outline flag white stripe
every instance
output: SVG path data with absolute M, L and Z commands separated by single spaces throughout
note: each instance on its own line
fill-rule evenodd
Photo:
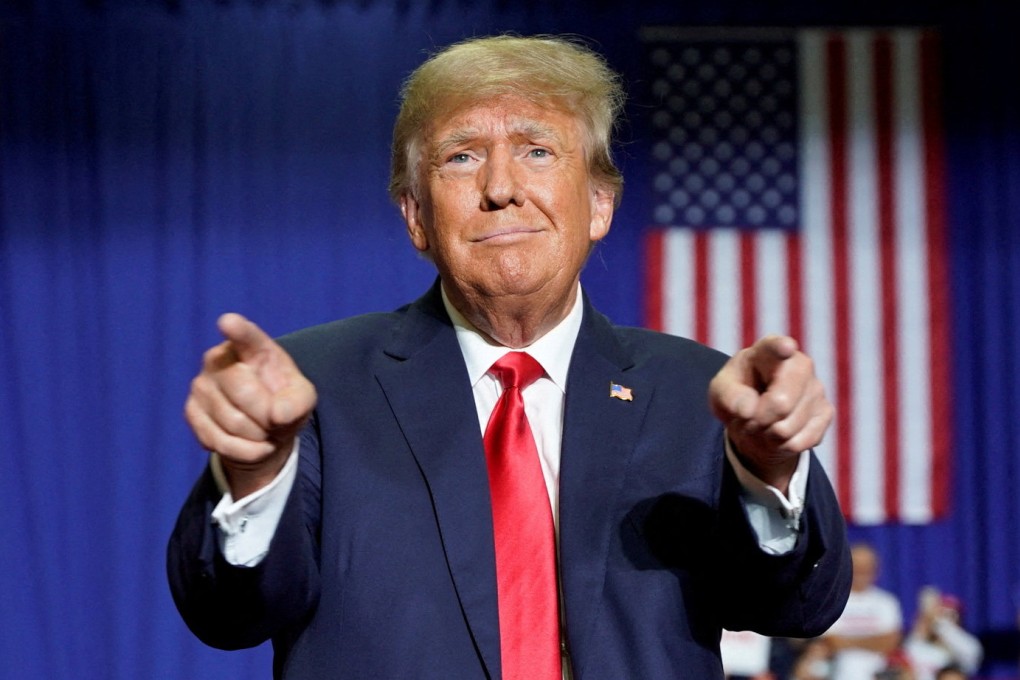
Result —
M 664 253 L 664 275 L 666 279 L 663 294 L 664 298 L 663 302 L 665 327 L 670 332 L 684 337 L 695 338 L 694 300 L 696 300 L 694 250 L 694 232 L 686 229 L 672 229 L 666 232 L 663 249 Z
M 758 313 L 758 327 L 753 331 L 756 337 L 771 333 L 782 334 L 789 334 L 789 294 L 787 274 L 789 267 L 787 260 L 787 232 L 777 229 L 760 230 L 756 240 L 755 270 L 757 298 L 755 302 Z
M 885 516 L 884 485 L 875 481 L 884 479 L 882 424 L 884 420 L 884 405 L 880 364 L 876 358 L 882 350 L 882 296 L 878 233 L 878 202 L 873 65 L 870 33 L 855 31 L 848 34 L 847 49 L 849 186 L 850 296 L 853 443 L 854 473 L 852 482 L 854 515 L 863 522 L 882 522 Z
M 932 438 L 930 374 L 929 300 L 926 294 L 928 277 L 926 224 L 924 210 L 925 174 L 921 135 L 922 128 L 919 81 L 920 63 L 918 31 L 899 30 L 893 35 L 896 126 L 896 158 L 897 214 L 898 293 L 900 316 L 898 353 L 901 372 L 899 383 L 901 465 L 900 486 L 901 518 L 909 522 L 926 522 L 932 520 L 931 465 Z
M 828 397 L 836 407 L 837 415 L 825 440 L 816 450 L 816 455 L 834 482 L 838 473 L 836 463 L 836 445 L 839 428 L 851 425 L 838 417 L 839 407 L 836 391 L 835 322 L 835 294 L 832 281 L 831 196 L 830 158 L 826 77 L 826 33 L 811 29 L 799 35 L 800 147 L 800 163 L 799 174 L 802 179 L 800 198 L 801 222 L 807 227 L 802 230 L 801 247 L 804 305 L 804 346 L 815 362 L 816 372 L 827 388 Z
M 742 347 L 741 327 L 740 246 L 739 229 L 717 229 L 712 231 L 712 236 L 708 245 L 709 257 L 709 344 L 729 354 L 733 354 Z

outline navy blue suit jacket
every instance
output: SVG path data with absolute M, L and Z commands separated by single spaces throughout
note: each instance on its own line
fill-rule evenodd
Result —
M 266 559 L 254 569 L 229 566 L 220 555 L 209 514 L 220 496 L 208 471 L 199 480 L 183 508 L 169 546 L 168 573 L 175 600 L 190 628 L 207 644 L 232 649 L 274 640 L 276 678 L 500 678 L 500 659 L 492 528 L 485 458 L 471 388 L 452 324 L 443 308 L 437 285 L 418 301 L 393 313 L 361 316 L 301 331 L 280 340 L 318 389 L 319 399 L 312 421 L 302 434 L 299 474 Z M 723 430 L 707 408 L 707 385 L 726 357 L 694 342 L 645 330 L 616 327 L 585 301 L 583 322 L 570 365 L 566 394 L 560 485 L 560 568 L 568 650 L 576 679 L 722 678 L 718 644 L 721 627 L 795 636 L 820 635 L 843 609 L 851 578 L 843 519 L 823 470 L 813 459 L 805 511 L 795 550 L 780 557 L 762 553 L 738 498 L 738 485 L 723 452 Z M 609 398 L 611 381 L 632 388 L 633 402 Z

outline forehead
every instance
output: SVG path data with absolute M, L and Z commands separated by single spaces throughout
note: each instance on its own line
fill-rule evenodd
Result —
M 870 548 L 858 546 L 860 547 L 854 547 L 851 552 L 854 566 L 863 567 L 873 567 L 877 562 L 877 557 L 874 552 Z
M 581 136 L 579 117 L 564 106 L 553 103 L 539 104 L 524 98 L 508 96 L 467 103 L 438 114 L 427 128 L 424 141 L 428 147 L 434 148 L 485 137 L 528 137 L 547 138 L 571 147 Z

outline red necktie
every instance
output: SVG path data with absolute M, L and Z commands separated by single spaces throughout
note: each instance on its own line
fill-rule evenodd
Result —
M 544 373 L 541 365 L 527 353 L 509 352 L 496 362 L 489 371 L 503 384 L 504 389 L 490 417 L 484 437 L 493 513 L 502 668 L 502 680 L 559 680 L 561 676 L 558 601 L 554 530 L 549 499 L 534 438 L 525 413 L 521 391 Z

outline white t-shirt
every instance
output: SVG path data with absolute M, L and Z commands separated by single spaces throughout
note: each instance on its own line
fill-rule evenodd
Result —
M 875 587 L 866 590 L 851 592 L 844 612 L 828 631 L 829 634 L 847 637 L 866 637 L 902 631 L 902 614 L 899 602 L 893 594 Z M 838 651 L 833 659 L 832 680 L 857 680 L 873 678 L 875 674 L 887 666 L 887 655 L 863 649 L 851 648 Z
M 983 649 L 979 640 L 950 619 L 939 618 L 933 623 L 937 641 L 930 641 L 911 635 L 904 644 L 904 650 L 914 672 L 915 680 L 933 680 L 938 670 L 950 664 L 958 665 L 964 672 L 971 674 L 977 671 L 983 656 Z

